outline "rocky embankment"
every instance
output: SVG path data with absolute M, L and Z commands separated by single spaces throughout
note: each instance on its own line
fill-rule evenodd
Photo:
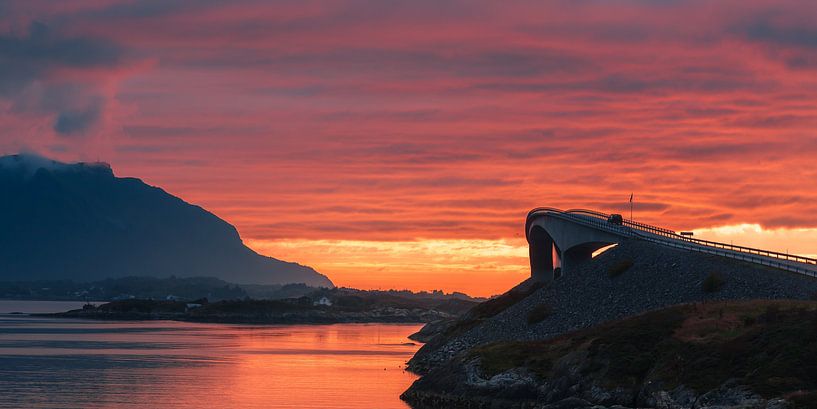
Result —
M 817 356 L 808 348 L 801 348 L 801 340 L 817 341 L 817 314 L 813 300 L 817 298 L 817 279 L 718 257 L 659 247 L 642 241 L 628 241 L 580 265 L 554 282 L 539 284 L 526 281 L 502 296 L 480 304 L 456 319 L 429 324 L 416 336 L 426 343 L 409 363 L 409 369 L 424 376 L 402 396 L 415 407 L 514 408 L 555 408 L 605 406 L 682 408 L 705 407 L 814 407 L 817 384 Z M 774 326 L 779 317 L 785 318 L 783 327 Z M 803 373 L 795 361 L 814 372 Z
M 711 302 L 676 306 L 573 332 L 544 341 L 514 341 L 493 343 L 474 348 L 434 368 L 401 396 L 416 408 L 607 408 L 646 407 L 665 408 L 817 408 L 817 301 L 751 301 Z
M 661 247 L 648 243 L 634 240 L 624 242 L 593 259 L 579 265 L 571 272 L 540 288 L 527 281 L 499 298 L 482 304 L 459 319 L 438 327 L 435 335 L 425 330 L 424 337 L 427 342 L 409 362 L 409 369 L 421 374 L 446 363 L 455 356 L 481 344 L 499 341 L 545 340 L 578 329 L 652 310 L 677 304 L 721 300 L 777 299 L 811 299 L 817 296 L 817 280 L 803 276 L 714 256 Z M 479 311 L 492 302 L 496 304 L 485 311 Z

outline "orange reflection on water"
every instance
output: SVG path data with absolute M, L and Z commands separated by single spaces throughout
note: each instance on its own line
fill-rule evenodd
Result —
M 176 407 L 183 408 L 408 408 L 398 397 L 417 377 L 403 370 L 405 363 L 419 347 L 405 337 L 419 329 L 420 325 L 358 324 L 277 326 L 254 326 L 182 323 L 176 322 L 94 322 L 0 316 L 0 382 L 10 393 L 0 397 L 0 408 L 22 407 L 43 408 L 70 407 L 105 408 L 111 407 L 134 408 Z
M 325 327 L 298 327 L 288 332 L 267 336 L 256 333 L 242 334 L 238 341 L 241 352 L 234 365 L 229 366 L 224 378 L 229 379 L 230 401 L 236 407 L 251 407 L 259 401 L 278 401 L 284 407 L 405 408 L 407 406 L 395 399 L 410 385 L 415 376 L 404 371 L 404 364 L 418 347 L 406 344 L 406 330 L 405 326 L 379 325 L 336 325 Z

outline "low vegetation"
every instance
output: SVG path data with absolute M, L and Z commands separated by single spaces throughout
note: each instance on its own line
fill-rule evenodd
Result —
M 711 272 L 704 280 L 702 283 L 702 287 L 703 291 L 707 293 L 711 293 L 718 292 L 722 288 L 725 283 L 725 281 L 720 274 L 715 272 Z
M 415 293 L 404 291 L 370 291 L 342 288 L 327 289 L 313 289 L 306 295 L 286 299 L 264 300 L 248 298 L 214 301 L 203 298 L 192 300 L 160 300 L 132 299 L 118 300 L 96 306 L 89 304 L 82 309 L 53 315 L 68 317 L 100 319 L 117 319 L 122 320 L 155 319 L 236 323 L 324 323 L 347 322 L 428 322 L 443 319 L 450 319 L 472 308 L 478 301 L 459 294 L 425 293 Z
M 552 314 L 552 308 L 547 304 L 543 303 L 536 306 L 528 313 L 527 318 L 527 322 L 531 325 L 536 324 L 543 321 L 547 318 Z
M 607 271 L 609 277 L 613 278 L 621 275 L 631 268 L 634 264 L 632 260 L 628 259 L 624 259 L 618 261 L 610 266 Z
M 240 286 L 216 278 L 206 277 L 176 277 L 162 278 L 133 276 L 107 279 L 90 282 L 75 282 L 70 280 L 50 281 L 34 281 L 0 282 L 0 298 L 48 300 L 98 300 L 149 299 L 159 300 L 172 299 L 192 300 L 208 296 L 210 300 L 233 299 L 243 299 L 249 295 Z
M 817 403 L 817 350 L 813 346 L 817 341 L 817 301 L 749 301 L 745 302 L 723 302 L 676 306 L 568 334 L 549 341 L 513 342 L 496 343 L 472 349 L 469 359 L 477 357 L 484 375 L 490 376 L 523 366 L 543 380 L 551 377 L 558 362 L 572 359 L 571 366 L 580 368 L 582 374 L 612 388 L 621 387 L 636 390 L 649 382 L 663 384 L 668 390 L 680 385 L 702 392 L 717 388 L 731 378 L 765 398 L 788 397 L 795 407 L 814 408 Z

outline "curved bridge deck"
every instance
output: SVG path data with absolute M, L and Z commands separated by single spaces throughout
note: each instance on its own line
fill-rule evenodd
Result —
M 608 222 L 609 214 L 583 209 L 562 210 L 553 208 L 544 207 L 531 210 L 528 214 L 526 222 L 526 234 L 531 250 L 531 260 L 532 276 L 537 277 L 547 276 L 549 269 L 552 275 L 552 259 L 548 253 L 551 243 L 562 263 L 562 271 L 568 266 L 564 264 L 577 255 L 587 259 L 592 250 L 616 243 L 624 238 L 645 240 L 662 246 L 715 255 L 801 274 L 817 277 L 817 259 L 766 250 L 699 239 L 681 235 L 669 229 L 626 220 L 621 225 Z M 578 252 L 571 249 L 583 249 Z M 548 260 L 551 264 L 548 269 Z

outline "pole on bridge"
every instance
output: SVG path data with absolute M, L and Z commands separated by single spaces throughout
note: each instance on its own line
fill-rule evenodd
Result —
M 630 207 L 630 218 L 631 224 L 633 221 L 633 194 L 632 192 L 629 199 Z

